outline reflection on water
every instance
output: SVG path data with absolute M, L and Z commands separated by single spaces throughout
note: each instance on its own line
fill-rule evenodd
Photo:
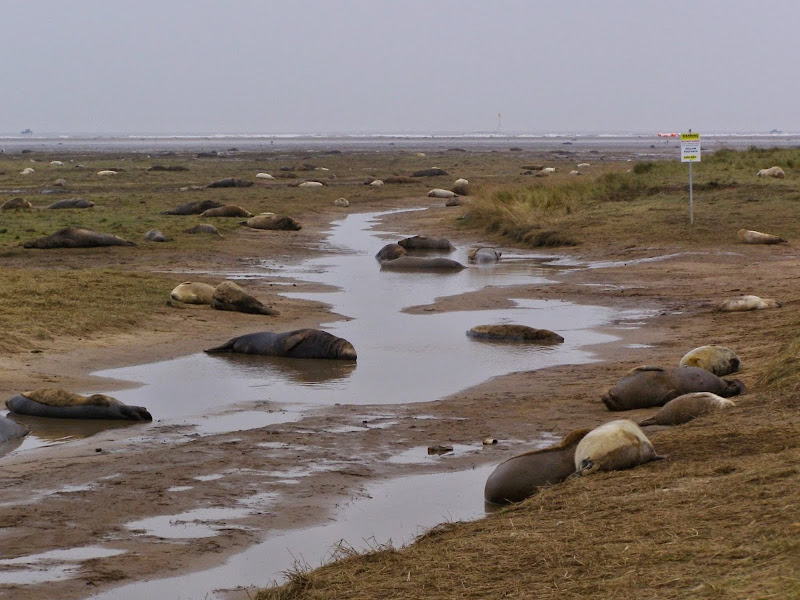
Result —
M 41 417 L 10 413 L 6 416 L 31 430 L 30 434 L 24 438 L 18 446 L 19 451 L 55 444 L 69 440 L 86 438 L 101 432 L 115 429 L 128 428 L 148 428 L 149 424 L 140 422 L 123 420 L 89 419 L 65 419 Z
M 281 357 L 270 357 L 231 353 L 219 353 L 211 356 L 211 358 L 228 362 L 232 365 L 245 377 L 262 375 L 265 369 L 273 372 L 298 385 L 311 385 L 326 382 L 333 385 L 347 378 L 356 367 L 356 363 L 350 361 L 315 359 L 297 359 Z

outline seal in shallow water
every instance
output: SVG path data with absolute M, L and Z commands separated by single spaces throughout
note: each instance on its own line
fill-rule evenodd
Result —
M 395 243 L 391 243 L 384 246 L 374 257 L 380 262 L 388 260 L 393 260 L 401 256 L 405 256 L 407 252 L 405 248 Z
M 152 421 L 152 415 L 143 407 L 127 405 L 112 397 L 100 394 L 84 396 L 60 389 L 39 389 L 34 391 L 24 392 L 6 400 L 6 407 L 13 413 L 42 417 L 59 418 L 98 419 L 120 419 L 138 421 Z
M 399 241 L 398 244 L 408 250 L 439 250 L 450 251 L 454 249 L 453 245 L 447 240 L 443 238 L 435 238 L 424 236 L 413 236 Z
M 387 260 L 381 261 L 381 269 L 390 270 L 399 270 L 422 271 L 428 270 L 451 271 L 459 271 L 467 267 L 457 261 L 441 257 L 429 258 L 413 256 L 401 256 L 392 260 Z
M 677 425 L 685 423 L 697 417 L 712 411 L 731 407 L 735 405 L 734 401 L 709 392 L 698 392 L 682 395 L 670 401 L 665 405 L 652 417 L 643 420 L 638 424 L 641 426 L 656 425 Z
M 492 504 L 507 504 L 521 501 L 531 496 L 541 487 L 563 481 L 574 472 L 574 456 L 577 445 L 590 430 L 580 429 L 569 433 L 559 444 L 545 448 L 529 451 L 510 458 L 499 464 L 486 481 L 484 492 L 485 501 Z
M 243 335 L 232 339 L 220 346 L 205 350 L 208 353 L 234 352 L 239 353 L 297 358 L 356 360 L 357 356 L 355 349 L 349 341 L 318 329 L 300 329 L 282 333 L 262 332 Z
M 0 444 L 16 439 L 22 438 L 29 433 L 29 429 L 4 416 L 0 416 Z
M 586 434 L 576 447 L 574 457 L 574 466 L 576 475 L 580 476 L 585 475 L 598 471 L 608 471 L 628 469 L 655 460 L 665 458 L 657 454 L 652 444 L 638 426 L 633 421 L 622 419 L 605 423 Z
M 627 410 L 660 406 L 681 395 L 693 392 L 711 392 L 724 397 L 734 396 L 745 392 L 745 385 L 738 379 L 723 379 L 704 369 L 697 367 L 687 367 L 667 368 L 648 366 L 642 366 L 631 370 L 612 388 L 603 396 L 602 400 L 609 410 Z
M 536 342 L 550 342 L 561 343 L 565 341 L 563 337 L 549 330 L 543 329 L 537 329 L 523 325 L 509 324 L 499 324 L 497 325 L 480 325 L 472 328 L 466 332 L 467 336 L 471 338 L 501 341 Z
M 502 254 L 502 252 L 493 248 L 485 247 L 478 247 L 471 250 L 468 255 L 468 261 L 476 263 L 493 263 L 499 261 Z

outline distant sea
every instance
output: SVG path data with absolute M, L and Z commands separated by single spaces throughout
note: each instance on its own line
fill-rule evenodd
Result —
M 429 134 L 425 133 L 281 134 L 81 134 L 33 133 L 26 134 L 0 134 L 0 152 L 19 153 L 24 150 L 57 153 L 110 152 L 128 152 L 154 154 L 173 152 L 182 153 L 209 152 L 327 152 L 339 150 L 345 152 L 396 150 L 431 152 L 452 150 L 481 151 L 557 151 L 576 153 L 594 152 L 653 158 L 674 156 L 680 144 L 677 137 L 660 137 L 655 133 L 488 133 L 482 132 Z M 800 147 L 800 133 L 701 133 L 702 150 L 713 151 L 721 148 L 744 149 L 753 146 L 764 148 L 775 147 Z

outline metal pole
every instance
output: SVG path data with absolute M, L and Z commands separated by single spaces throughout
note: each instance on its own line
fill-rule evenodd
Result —
M 693 185 L 692 166 L 692 162 L 689 162 L 689 201 L 690 219 L 690 223 L 692 226 L 694 222 L 693 205 Z

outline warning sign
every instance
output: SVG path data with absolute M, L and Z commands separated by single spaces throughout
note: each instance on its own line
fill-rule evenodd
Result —
M 682 133 L 680 137 L 681 139 L 681 162 L 701 162 L 701 156 L 700 133 Z

